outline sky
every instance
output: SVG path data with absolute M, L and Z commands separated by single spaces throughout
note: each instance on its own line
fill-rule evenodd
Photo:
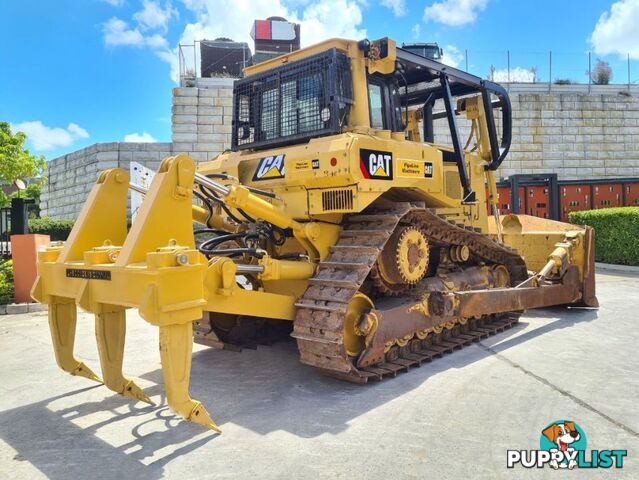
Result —
M 492 69 L 496 81 L 507 81 L 510 62 L 510 80 L 520 81 L 569 79 L 587 83 L 588 51 L 594 64 L 598 58 L 609 62 L 613 70 L 613 83 L 639 82 L 639 0 L 388 0 L 173 0 L 0 0 L 0 120 L 27 134 L 29 150 L 51 159 L 97 142 L 130 141 L 171 141 L 171 89 L 176 86 L 178 67 L 178 45 L 223 36 L 254 45 L 249 35 L 253 20 L 278 15 L 301 24 L 302 47 L 330 37 L 373 39 L 388 36 L 399 42 L 438 42 L 444 50 L 444 62 L 486 78 Z M 552 71 L 548 52 L 552 51 Z

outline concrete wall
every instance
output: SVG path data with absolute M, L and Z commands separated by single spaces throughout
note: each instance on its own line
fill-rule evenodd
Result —
M 599 177 L 639 176 L 639 88 L 634 87 L 629 91 L 626 87 L 610 86 L 592 86 L 590 92 L 577 93 L 567 85 L 562 91 L 556 88 L 551 93 L 516 93 L 514 88 L 511 97 L 513 108 L 513 144 L 501 174 L 554 172 L 558 174 L 560 179 L 573 179 Z
M 49 161 L 47 165 L 47 182 L 44 187 L 41 199 L 41 216 L 46 216 L 56 219 L 75 219 L 81 208 L 100 171 L 110 168 L 120 167 L 128 171 L 130 162 L 135 161 L 153 170 L 157 169 L 161 160 L 168 156 L 186 152 L 198 163 L 209 160 L 230 147 L 231 138 L 232 104 L 232 93 L 233 79 L 208 79 L 198 79 L 196 88 L 173 88 L 172 113 L 172 143 L 106 143 L 96 144 Z
M 209 78 L 198 80 L 196 87 L 173 88 L 172 115 L 172 137 L 174 152 L 187 152 L 198 162 L 209 160 L 231 146 L 232 100 L 233 79 L 224 79 Z
M 172 143 L 119 143 L 115 142 L 95 144 L 64 156 L 49 161 L 47 165 L 47 181 L 43 189 L 40 206 L 42 217 L 50 217 L 56 219 L 75 219 L 79 212 L 100 171 L 111 168 L 119 167 L 129 171 L 130 162 L 135 161 L 155 171 L 163 158 L 172 154 Z
M 510 93 L 513 111 L 513 140 L 510 152 L 499 172 L 500 178 L 519 173 L 557 173 L 560 179 L 573 179 L 595 177 L 639 176 L 639 93 L 639 86 L 592 85 L 506 84 Z M 198 79 L 195 88 L 174 88 L 173 107 L 173 141 L 175 150 L 190 152 L 197 161 L 203 161 L 211 158 L 230 146 L 232 111 L 232 79 Z M 446 144 L 450 142 L 446 120 L 437 120 L 436 125 L 436 141 Z M 460 119 L 460 129 L 464 143 L 469 133 L 469 127 Z
M 639 86 L 598 86 L 578 85 L 508 84 L 513 110 L 513 141 L 510 153 L 497 174 L 501 178 L 518 173 L 558 173 L 560 179 L 572 179 L 600 177 L 639 176 Z M 197 79 L 195 87 L 174 88 L 172 105 L 172 143 L 145 144 L 119 143 L 97 144 L 50 161 L 47 184 L 42 197 L 42 215 L 54 218 L 75 218 L 100 170 L 117 166 L 128 169 L 132 159 L 154 170 L 165 156 L 183 152 L 190 154 L 198 163 L 209 160 L 230 147 L 232 112 L 232 79 Z M 445 119 L 436 121 L 436 142 L 450 143 Z M 469 127 L 460 119 L 461 133 L 464 144 L 469 132 Z
M 552 91 L 548 93 L 548 84 L 541 88 L 536 85 L 511 85 L 510 92 L 513 114 L 513 138 L 510 152 L 499 171 L 499 178 L 518 173 L 557 173 L 560 179 L 577 179 L 597 177 L 639 176 L 639 87 L 610 86 L 590 86 L 590 94 L 587 85 L 552 86 Z M 450 143 L 446 119 L 436 120 L 435 140 L 446 144 Z M 464 144 L 469 134 L 467 122 L 460 120 L 460 132 Z

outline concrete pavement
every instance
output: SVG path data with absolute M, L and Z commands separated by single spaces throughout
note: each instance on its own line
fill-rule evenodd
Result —
M 165 405 L 157 344 L 157 331 L 130 311 L 124 368 L 160 406 L 151 407 L 122 398 L 84 379 L 65 375 L 55 366 L 45 313 L 0 317 L 0 478 L 139 478 L 390 478 L 558 478 L 563 475 L 599 478 L 639 478 L 639 383 L 638 334 L 639 275 L 601 272 L 597 278 L 601 309 L 548 309 L 526 312 L 517 327 L 390 380 L 362 387 L 326 378 L 298 362 L 294 342 L 235 353 L 195 347 L 191 383 L 192 396 L 202 401 L 225 432 L 220 436 L 175 418 Z M 564 474 L 547 469 L 506 468 L 506 449 L 537 449 L 542 428 L 558 419 L 574 420 L 585 430 L 589 449 L 628 449 L 623 469 L 594 469 Z M 82 313 L 78 327 L 76 354 L 99 373 L 92 318 Z

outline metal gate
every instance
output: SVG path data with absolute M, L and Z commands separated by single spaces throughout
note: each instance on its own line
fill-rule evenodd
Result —
M 11 229 L 11 208 L 0 208 L 0 258 L 6 259 L 11 257 L 11 245 L 10 241 Z

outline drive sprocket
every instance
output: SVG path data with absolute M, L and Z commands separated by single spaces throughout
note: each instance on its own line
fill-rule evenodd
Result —
M 425 232 L 421 229 L 412 225 L 406 225 L 398 228 L 389 239 L 371 272 L 371 278 L 377 291 L 385 295 L 398 296 L 408 291 L 431 271 L 433 266 L 433 253 Z

